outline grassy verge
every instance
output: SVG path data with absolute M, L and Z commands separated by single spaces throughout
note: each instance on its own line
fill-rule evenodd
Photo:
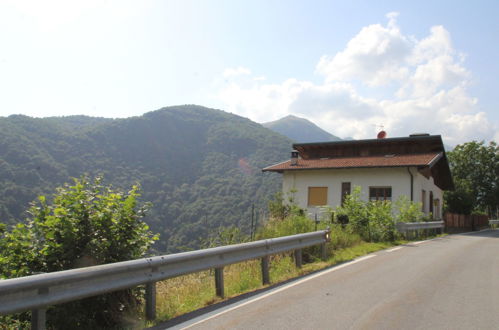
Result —
M 291 215 L 285 219 L 268 221 L 257 233 L 256 239 L 260 239 L 283 236 L 323 229 L 329 226 L 331 231 L 331 241 L 327 245 L 329 257 L 325 262 L 314 256 L 319 255 L 319 249 L 315 247 L 304 249 L 304 264 L 302 268 L 296 268 L 292 253 L 270 256 L 270 277 L 271 283 L 277 283 L 360 257 L 373 252 L 406 243 L 408 241 L 399 241 L 369 243 L 362 240 L 360 235 L 356 233 L 349 227 L 344 228 L 340 225 L 321 223 L 317 228 L 315 223 L 306 217 L 297 215 Z M 157 320 L 153 322 L 147 322 L 144 326 L 151 326 L 181 315 L 224 300 L 215 295 L 214 271 L 205 271 L 162 281 L 157 283 Z M 259 260 L 253 260 L 224 267 L 225 294 L 227 299 L 252 291 L 263 288 Z M 242 236 L 237 228 L 228 228 L 225 232 L 221 232 L 217 238 L 217 245 L 223 245 L 239 243 L 232 238 Z
M 181 315 L 223 300 L 215 295 L 214 275 L 212 271 L 205 271 L 162 281 L 157 283 L 157 321 L 146 323 L 148 327 Z M 386 242 L 370 243 L 362 242 L 353 246 L 336 250 L 331 253 L 329 259 L 325 261 L 318 260 L 303 265 L 302 269 L 296 268 L 292 256 L 288 254 L 271 256 L 270 278 L 272 283 L 277 283 L 343 262 L 380 250 L 404 243 L 402 242 Z M 253 260 L 224 267 L 224 274 L 226 299 L 248 292 L 263 288 L 260 269 L 260 264 L 258 260 Z

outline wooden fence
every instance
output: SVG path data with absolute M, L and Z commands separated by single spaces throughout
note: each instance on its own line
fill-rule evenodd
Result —
M 488 227 L 488 220 L 489 220 L 487 215 L 467 215 L 451 213 L 448 212 L 444 214 L 444 219 L 446 230 L 453 231 L 468 231 L 479 230 L 483 228 Z

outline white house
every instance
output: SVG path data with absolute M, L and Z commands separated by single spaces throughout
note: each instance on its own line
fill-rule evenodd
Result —
M 290 160 L 264 168 L 264 172 L 277 172 L 283 174 L 283 193 L 293 193 L 297 204 L 311 213 L 317 213 L 321 206 L 337 206 L 341 204 L 345 195 L 349 194 L 354 186 L 360 186 L 363 198 L 373 200 L 395 200 L 404 195 L 411 201 L 422 203 L 422 209 L 425 213 L 433 215 L 434 219 L 441 219 L 442 212 L 443 191 L 453 189 L 453 183 L 441 137 L 440 135 L 416 134 L 407 137 L 389 138 L 293 144 L 293 151 Z

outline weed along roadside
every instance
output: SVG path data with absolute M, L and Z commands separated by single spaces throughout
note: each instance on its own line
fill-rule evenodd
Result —
M 370 253 L 406 243 L 406 235 L 402 235 L 397 229 L 396 223 L 420 222 L 426 220 L 419 204 L 403 199 L 398 200 L 394 203 L 362 200 L 359 189 L 355 187 L 352 194 L 347 196 L 343 207 L 336 208 L 334 213 L 326 214 L 320 221 L 315 221 L 305 216 L 303 211 L 291 200 L 287 203 L 283 201 L 283 196 L 279 194 L 269 203 L 270 217 L 256 232 L 255 239 L 279 237 L 318 230 L 330 229 L 330 241 L 325 245 L 327 258 L 323 259 L 320 246 L 313 246 L 302 250 L 300 255 L 290 252 L 273 255 L 269 258 L 269 272 L 270 284 L 275 284 L 348 261 Z M 224 298 L 217 296 L 217 287 L 214 280 L 215 274 L 214 270 L 174 278 L 157 283 L 157 320 L 147 321 L 146 326 L 153 326 L 198 309 L 233 298 L 239 295 L 267 287 L 262 278 L 261 263 L 258 259 L 226 266 L 223 270 Z M 250 237 L 245 237 L 237 227 L 230 227 L 218 232 L 216 236 L 208 238 L 208 242 L 222 245 L 239 243 L 249 241 Z M 426 231 L 421 231 L 416 237 L 428 236 Z
M 403 241 L 395 241 L 393 242 L 360 242 L 353 246 L 336 250 L 326 260 L 322 260 L 317 256 L 310 256 L 309 262 L 303 264 L 301 268 L 297 267 L 293 253 L 275 255 L 270 258 L 270 282 L 267 286 L 262 284 L 261 267 L 259 260 L 253 260 L 228 266 L 224 270 L 225 298 L 217 297 L 214 276 L 214 271 L 208 271 L 179 277 L 163 281 L 157 283 L 157 320 L 146 322 L 146 326 L 153 326 L 198 309 L 236 297 L 242 294 L 257 290 L 317 271 L 381 250 L 406 243 Z
M 230 265 L 223 269 L 225 299 L 217 296 L 217 288 L 214 280 L 215 274 L 214 270 L 197 273 L 166 280 L 157 283 L 157 319 L 153 321 L 146 321 L 145 326 L 153 326 L 207 306 L 225 301 L 243 294 L 265 288 L 269 284 L 263 284 L 260 260 L 251 260 Z M 295 253 L 289 252 L 271 256 L 269 260 L 269 267 L 270 285 L 282 282 L 351 260 L 381 250 L 406 243 L 399 234 L 397 240 L 390 241 L 366 242 L 357 234 L 342 225 L 333 223 L 330 227 L 331 233 L 331 239 L 326 246 L 327 258 L 322 261 L 320 247 L 303 248 L 302 255 L 303 264 L 300 268 Z M 266 236 L 265 233 L 282 234 L 289 231 L 310 229 L 315 229 L 315 222 L 300 215 L 290 215 L 284 219 L 271 220 L 265 225 L 258 236 Z M 328 224 L 321 222 L 318 229 L 322 229 Z

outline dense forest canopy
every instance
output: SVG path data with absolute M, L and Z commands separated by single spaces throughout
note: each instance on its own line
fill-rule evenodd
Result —
M 153 203 L 153 207 L 146 220 L 153 231 L 161 234 L 160 240 L 155 246 L 159 251 L 172 252 L 184 249 L 196 248 L 209 231 L 225 225 L 235 225 L 249 231 L 252 205 L 258 210 L 265 209 L 267 200 L 280 188 L 280 176 L 262 173 L 261 168 L 286 158 L 291 147 L 291 140 L 245 118 L 217 110 L 191 105 L 164 108 L 141 116 L 123 119 L 110 119 L 81 116 L 38 118 L 16 115 L 0 119 L 0 222 L 11 224 L 24 220 L 30 202 L 42 194 L 49 194 L 72 177 L 79 177 L 85 173 L 91 176 L 103 175 L 105 183 L 124 188 L 140 183 L 143 192 L 142 199 Z

